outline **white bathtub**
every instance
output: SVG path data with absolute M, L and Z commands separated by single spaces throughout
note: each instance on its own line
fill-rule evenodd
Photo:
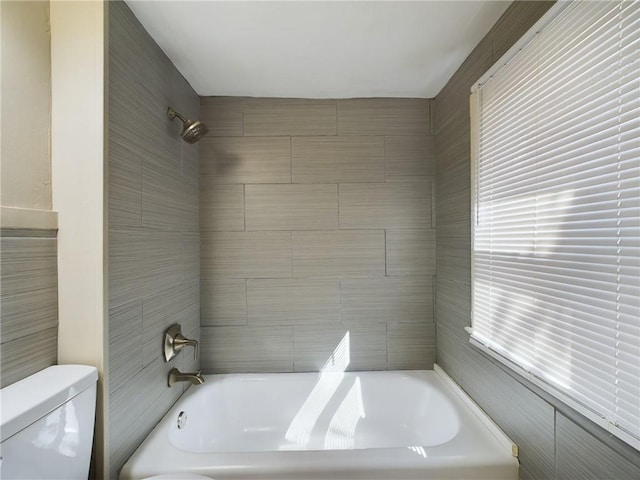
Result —
M 465 479 L 518 480 L 518 464 L 511 441 L 477 408 L 437 366 L 435 371 L 208 375 L 204 385 L 192 387 L 164 418 L 127 462 L 120 474 L 120 480 L 138 479 L 165 473 L 196 473 L 220 480 L 233 479 L 333 479 Z

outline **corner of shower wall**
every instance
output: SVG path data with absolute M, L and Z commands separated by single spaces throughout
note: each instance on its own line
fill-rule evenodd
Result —
M 166 112 L 169 105 L 194 119 L 199 114 L 199 98 L 123 1 L 111 1 L 109 7 L 108 183 L 109 303 L 108 380 L 109 402 L 108 446 L 111 475 L 115 477 L 126 460 L 187 387 L 182 385 L 167 387 L 168 372 L 173 366 L 187 372 L 197 369 L 199 365 L 187 351 L 167 364 L 162 357 L 161 344 L 164 330 L 173 323 L 181 324 L 183 333 L 190 338 L 200 339 L 200 263 L 198 147 L 181 141 L 179 126 L 168 119 Z

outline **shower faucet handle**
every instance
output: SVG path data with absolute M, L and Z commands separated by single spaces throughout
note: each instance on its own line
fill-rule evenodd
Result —
M 194 348 L 194 360 L 197 360 L 199 348 L 198 345 L 198 341 L 194 339 L 189 339 L 183 336 L 181 332 L 181 328 L 179 324 L 174 324 L 167 329 L 164 334 L 163 349 L 165 362 L 167 362 L 174 358 L 186 345 Z

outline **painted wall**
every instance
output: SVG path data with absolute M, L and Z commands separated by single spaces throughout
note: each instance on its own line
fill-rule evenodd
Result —
M 640 478 L 640 454 L 558 403 L 522 379 L 516 377 L 470 346 L 464 327 L 470 324 L 471 291 L 470 286 L 470 164 L 469 97 L 471 85 L 524 34 L 554 2 L 523 2 L 514 2 L 472 53 L 435 99 L 434 130 L 436 134 L 437 238 L 436 322 L 437 328 L 437 361 L 513 439 L 520 446 L 521 478 L 534 480 L 553 479 L 621 479 Z
M 318 371 L 328 364 L 352 370 L 431 368 L 434 360 L 433 279 L 435 272 L 434 173 L 433 140 L 430 134 L 430 100 L 416 99 L 315 100 L 202 97 L 200 116 L 210 127 L 209 136 L 201 141 L 200 169 L 202 365 L 206 372 L 271 372 Z M 348 361 L 341 360 L 348 348 Z
M 110 477 L 115 477 L 126 460 L 186 388 L 186 383 L 167 388 L 168 371 L 174 366 L 186 371 L 195 371 L 199 362 L 193 360 L 191 349 L 186 349 L 173 361 L 165 364 L 161 349 L 164 330 L 173 323 L 180 323 L 186 337 L 199 339 L 199 238 L 198 145 L 188 145 L 180 138 L 181 125 L 168 119 L 166 111 L 170 105 L 190 118 L 198 117 L 199 98 L 157 45 L 153 41 L 123 2 L 109 2 L 108 99 L 108 290 L 108 469 Z
M 1 75 L 1 144 L 0 167 L 2 174 L 0 178 L 0 202 L 1 206 L 45 210 L 51 210 L 51 172 L 50 139 L 51 79 L 49 1 L 3 1 L 0 6 L 1 31 L 0 35 Z
M 49 2 L 2 1 L 0 7 L 1 108 L 0 173 L 0 388 L 13 383 L 55 363 L 57 359 L 58 304 L 57 299 L 57 243 L 56 239 L 57 217 L 51 210 L 51 171 L 50 138 L 51 76 L 49 17 Z

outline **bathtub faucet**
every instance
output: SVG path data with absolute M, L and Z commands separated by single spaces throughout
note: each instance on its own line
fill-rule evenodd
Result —
M 200 370 L 194 373 L 186 373 L 180 372 L 177 368 L 173 368 L 169 373 L 168 382 L 168 386 L 171 387 L 177 382 L 187 381 L 193 383 L 191 384 L 198 385 L 204 383 L 204 379 L 202 375 Z

